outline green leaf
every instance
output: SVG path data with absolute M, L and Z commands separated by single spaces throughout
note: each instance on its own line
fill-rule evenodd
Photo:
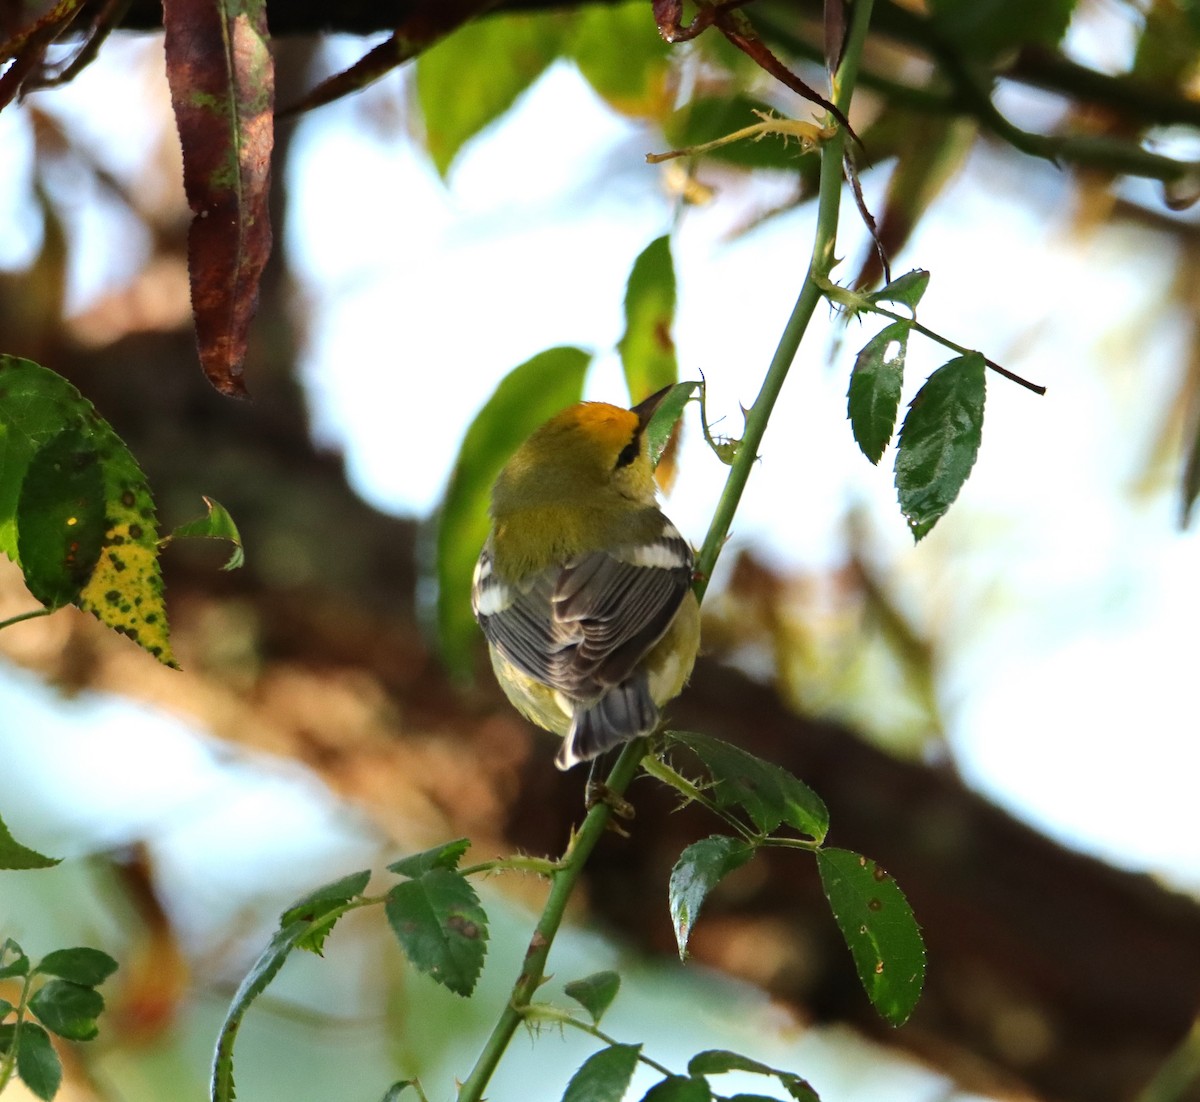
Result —
M 710 892 L 726 875 L 745 864 L 754 854 L 754 847 L 745 841 L 722 835 L 714 835 L 686 847 L 672 870 L 669 882 L 669 906 L 681 961 L 686 957 L 687 945 L 702 905 Z
M 595 1053 L 584 1062 L 572 1077 L 563 1095 L 562 1102 L 620 1102 L 629 1084 L 637 1064 L 642 1045 L 614 1044 Z
M 930 274 L 927 270 L 916 269 L 906 273 L 877 291 L 867 296 L 871 302 L 888 302 L 897 303 L 907 306 L 915 315 L 916 309 L 928 286 Z
M 244 550 L 239 530 L 231 515 L 220 503 L 209 497 L 201 495 L 206 507 L 206 514 L 177 527 L 159 543 L 163 546 L 177 538 L 209 538 L 222 539 L 231 543 L 233 547 L 230 557 L 221 569 L 228 572 L 244 565 Z
M 83 986 L 94 986 L 103 982 L 117 970 L 118 964 L 111 956 L 97 949 L 86 947 L 77 947 L 53 951 L 45 956 L 34 968 L 37 972 L 58 977 Z
M 406 1080 L 393 1083 L 385 1093 L 380 1102 L 395 1102 L 406 1089 L 410 1087 L 416 1088 L 416 1080 Z
M 470 839 L 464 837 L 400 859 L 388 866 L 388 871 L 411 878 L 416 878 L 434 869 L 456 870 L 462 857 L 470 847 L 471 843 Z
M 104 999 L 92 987 L 54 978 L 39 988 L 29 1000 L 29 1007 L 42 1023 L 51 1031 L 69 1039 L 84 1041 L 94 1038 L 99 1032 L 96 1020 L 104 1007 Z
M 566 995 L 582 1005 L 592 1018 L 594 1024 L 598 1025 L 606 1011 L 617 995 L 620 985 L 620 976 L 615 971 L 600 971 L 579 980 L 567 983 L 563 989 Z
M 858 356 L 851 374 L 848 393 L 848 413 L 854 437 L 863 453 L 873 464 L 877 464 L 893 435 L 901 393 L 909 327 L 907 322 L 896 322 L 884 328 L 863 347 Z
M 670 1076 L 651 1087 L 642 1098 L 641 1102 L 711 1102 L 712 1093 L 706 1080 L 702 1078 L 694 1078 L 682 1076 Z
M 21 1028 L 19 1046 L 17 1053 L 17 1072 L 21 1079 L 34 1095 L 49 1102 L 58 1091 L 62 1078 L 62 1066 L 47 1032 L 36 1023 L 26 1022 Z
M 364 890 L 370 878 L 370 870 L 361 870 L 338 879 L 315 890 L 296 902 L 283 913 L 280 920 L 280 926 L 285 927 L 295 922 L 306 922 L 310 929 L 296 940 L 295 947 L 322 956 L 324 941 L 344 912 L 346 905 Z
M 940 366 L 928 379 L 911 402 L 900 435 L 895 464 L 895 479 L 900 505 L 916 541 L 921 540 L 954 502 L 973 467 L 981 440 L 985 398 L 985 360 L 974 351 Z
M 793 1073 L 773 1067 L 738 1053 L 727 1050 L 707 1050 L 694 1056 L 689 1063 L 688 1070 L 691 1075 L 713 1075 L 731 1072 L 743 1072 L 776 1078 L 792 1098 L 804 1102 L 819 1102 L 819 1097 L 806 1080 Z M 757 1102 L 765 1096 L 756 1095 L 737 1095 L 745 1102 Z
M 60 863 L 62 859 L 49 857 L 25 846 L 15 840 L 1 818 L 0 821 L 0 869 L 13 870 L 25 870 L 51 868 Z M 10 974 L 0 968 L 0 978 Z M 16 945 L 10 939 L 5 945 Z
M 636 259 L 628 280 L 624 302 L 625 331 L 617 345 L 631 399 L 637 402 L 678 380 L 678 366 L 672 330 L 676 305 L 676 280 L 671 256 L 669 236 L 664 235 L 651 242 Z
M 67 425 L 34 454 L 26 470 L 17 507 L 18 555 L 28 589 L 47 608 L 59 608 L 76 602 L 97 564 L 105 534 L 104 485 L 99 463 L 88 432 L 80 425 Z
M 925 968 L 925 951 L 917 923 L 905 897 L 893 879 L 872 860 L 845 849 L 821 849 L 816 856 L 822 884 L 834 916 L 853 957 L 859 977 L 875 1009 L 892 1025 L 904 1024 L 913 1011 L 921 993 Z
M 959 52 L 988 57 L 1025 46 L 1054 47 L 1065 33 L 1076 5 L 1076 0 L 931 0 L 930 8 L 936 30 Z
M 214 1054 L 211 1088 L 211 1102 L 233 1102 L 235 1095 L 233 1071 L 233 1051 L 237 1035 L 245 1015 L 251 1004 L 266 988 L 281 969 L 288 956 L 308 930 L 308 922 L 294 921 L 278 930 L 239 986 L 223 1021 Z
M 426 146 L 440 174 L 444 177 L 456 155 L 468 140 L 506 112 L 561 51 L 569 25 L 558 12 L 497 16 L 471 20 L 418 56 L 416 68 L 418 97 L 425 125 Z
M 158 563 L 154 505 L 141 469 L 121 440 L 71 384 L 61 377 L 31 361 L 0 354 L 0 550 L 23 566 L 18 523 L 24 481 L 37 453 L 59 434 L 70 431 L 60 446 L 88 447 L 97 456 L 103 485 L 102 498 L 105 526 L 98 558 L 75 603 L 118 632 L 125 634 L 161 661 L 173 667 Z
M 30 963 L 29 959 L 20 946 L 14 939 L 8 937 L 0 947 L 0 979 L 27 975 L 30 970 Z
M 14 1009 L 14 1005 L 5 999 L 0 999 L 0 1021 L 7 1017 Z
M 768 835 L 785 823 L 821 842 L 828 830 L 828 812 L 821 798 L 802 782 L 783 769 L 721 740 L 694 732 L 671 731 L 668 738 L 688 747 L 700 758 L 713 780 L 711 795 L 720 808 L 742 807 L 760 832 Z
M 574 31 L 565 49 L 595 91 L 617 111 L 633 117 L 659 119 L 670 110 L 674 91 L 672 79 L 671 47 L 659 36 L 652 14 L 642 0 L 587 7 L 577 13 Z
M 387 895 L 386 914 L 393 931 L 412 964 L 460 996 L 470 996 L 482 969 L 487 943 L 487 918 L 471 885 L 457 872 L 442 868 L 435 868 L 419 877 L 396 885 Z
M 542 352 L 507 374 L 467 430 L 440 510 L 437 535 L 437 617 L 439 641 L 444 662 L 460 676 L 471 672 L 474 645 L 482 639 L 470 608 L 469 593 L 475 563 L 489 531 L 488 508 L 492 483 L 518 446 L 540 425 L 561 410 L 579 401 L 591 355 L 577 348 L 561 347 Z
M 676 424 L 682 416 L 684 408 L 693 395 L 701 386 L 700 382 L 690 381 L 675 384 L 668 394 L 664 396 L 647 426 L 646 431 L 652 465 L 657 466 L 667 448 Z

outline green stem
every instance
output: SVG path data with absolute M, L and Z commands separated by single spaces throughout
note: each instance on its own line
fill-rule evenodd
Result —
M 727 480 L 698 559 L 697 597 L 701 599 L 713 566 L 725 540 L 768 421 L 802 337 L 822 295 L 820 280 L 826 279 L 832 267 L 840 207 L 845 136 L 840 126 L 822 146 L 817 226 L 809 270 L 755 403 L 747 415 L 746 433 Z M 524 963 L 509 1000 L 458 1095 L 458 1102 L 480 1102 L 500 1059 L 531 1006 L 536 991 L 545 980 L 545 966 L 567 904 L 586 863 L 613 815 L 610 803 L 597 803 L 590 809 L 558 867 L 550 875 L 551 889 L 527 950 Z M 856 0 L 843 60 L 833 80 L 833 102 L 844 114 L 848 109 L 874 0 Z M 625 745 L 606 782 L 611 795 L 621 797 L 637 772 L 646 744 L 640 739 Z
M 457 1102 L 481 1102 L 488 1083 L 502 1055 L 522 1021 L 536 991 L 545 981 L 545 967 L 551 947 L 562 921 L 567 903 L 591 853 L 603 835 L 612 814 L 610 803 L 597 803 L 591 807 L 558 867 L 551 875 L 550 892 L 526 952 L 524 963 L 508 1003 L 487 1040 L 474 1067 L 460 1088 Z M 645 749 L 645 740 L 639 739 L 625 745 L 606 781 L 607 790 L 615 796 L 622 796 L 636 773 Z
M 842 192 L 845 133 L 839 126 L 834 135 L 822 144 L 816 230 L 808 272 L 753 406 L 746 412 L 745 430 L 705 540 L 697 557 L 695 591 L 702 598 L 738 507 L 772 411 L 811 318 L 823 295 L 822 286 L 835 262 L 835 248 Z M 833 103 L 844 113 L 848 110 L 874 0 L 856 0 L 852 7 L 852 20 L 842 63 L 833 79 Z
M 0 622 L 0 629 L 28 620 L 49 615 L 56 609 L 46 608 L 44 607 L 14 616 Z
M 15 1009 L 15 1031 L 9 1049 L 0 1065 L 0 1094 L 5 1089 L 13 1074 L 19 1049 L 21 1028 L 25 1020 L 27 1003 L 30 995 L 34 974 L 31 970 L 24 978 L 23 984 L 18 1004 Z
M 919 323 L 913 318 L 894 312 L 864 299 L 861 308 L 881 315 L 896 321 L 905 323 L 912 329 L 932 340 L 962 355 L 966 355 L 974 350 L 965 347 Z M 1044 395 L 1047 388 L 1043 385 L 1034 383 L 996 363 L 985 356 L 984 361 L 989 368 L 1006 378 L 1039 395 Z
M 569 1012 L 547 1004 L 534 1004 L 527 1008 L 525 1016 L 527 1020 L 549 1022 L 562 1026 L 570 1026 L 594 1037 L 610 1046 L 618 1045 L 619 1041 L 596 1026 L 581 1020 Z M 676 1075 L 670 1068 L 640 1053 L 637 1060 L 667 1077 Z

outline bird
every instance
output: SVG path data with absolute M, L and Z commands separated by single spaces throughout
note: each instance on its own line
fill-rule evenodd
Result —
M 692 588 L 694 556 L 691 546 L 659 508 L 646 428 L 671 386 L 628 409 L 603 402 L 580 402 L 559 412 L 532 433 L 501 470 L 491 491 L 491 531 L 475 566 L 471 596 L 473 612 L 487 640 L 494 672 L 511 703 L 530 721 L 564 738 L 554 762 L 563 771 L 657 728 L 663 706 L 681 692 L 692 671 L 700 638 L 699 604 Z

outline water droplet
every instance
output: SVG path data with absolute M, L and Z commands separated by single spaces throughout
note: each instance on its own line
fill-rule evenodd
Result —
M 887 877 L 886 871 L 877 865 L 873 870 L 873 875 L 875 880 L 880 882 L 884 881 Z
M 878 975 L 884 973 L 884 962 L 879 960 L 876 964 L 874 971 Z
M 883 905 L 881 899 L 873 898 L 868 901 L 868 909 L 875 912 L 881 911 Z

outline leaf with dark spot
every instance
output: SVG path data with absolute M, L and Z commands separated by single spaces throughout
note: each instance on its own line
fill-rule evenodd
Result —
M 247 393 L 242 377 L 250 321 L 256 311 L 260 277 L 272 247 L 268 200 L 273 133 L 274 69 L 268 41 L 265 0 L 164 0 L 165 49 L 168 79 L 182 147 L 185 191 L 194 216 L 189 236 L 189 273 L 200 360 L 208 379 L 218 391 L 235 397 Z

